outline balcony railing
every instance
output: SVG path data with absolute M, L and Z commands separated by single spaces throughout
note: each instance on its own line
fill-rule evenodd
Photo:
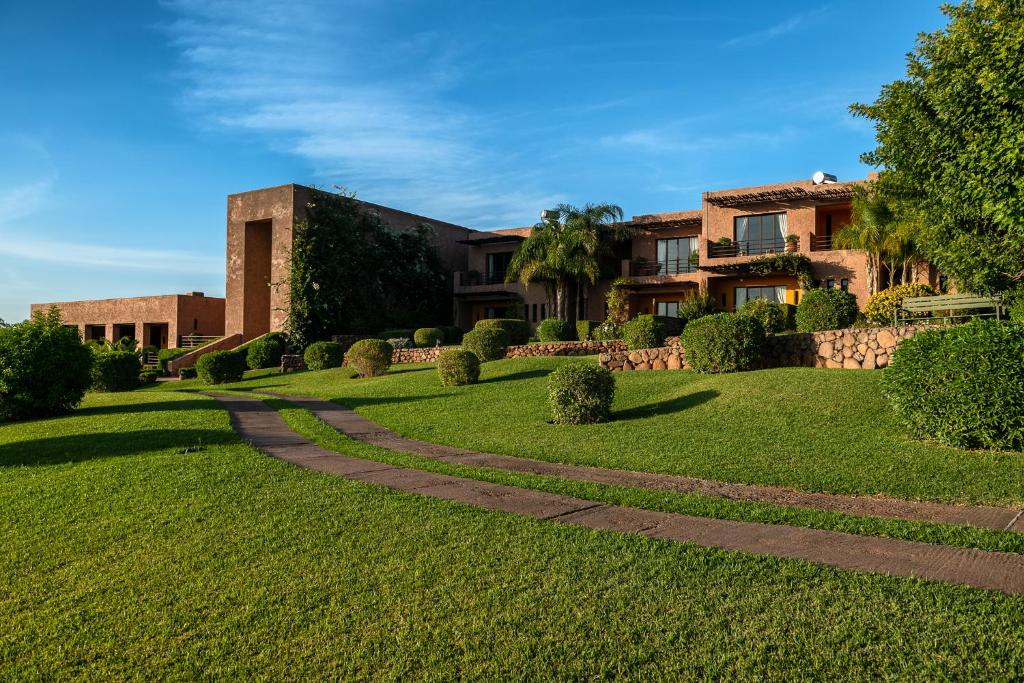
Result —
M 834 249 L 833 242 L 833 235 L 811 235 L 811 251 L 830 251 Z
M 501 270 L 499 271 L 492 271 L 483 273 L 475 272 L 460 272 L 459 277 L 459 286 L 473 286 L 503 284 L 505 281 L 507 271 Z
M 786 240 L 782 238 L 771 238 L 773 239 L 738 241 L 733 241 L 725 243 L 712 242 L 708 244 L 708 255 L 712 258 L 720 258 L 777 253 L 786 251 Z
M 630 276 L 640 276 L 672 275 L 697 272 L 697 263 L 692 263 L 689 259 L 676 259 L 667 261 L 653 262 L 630 262 Z
M 187 335 L 179 337 L 179 348 L 191 349 L 201 347 L 206 345 L 221 338 L 220 336 Z

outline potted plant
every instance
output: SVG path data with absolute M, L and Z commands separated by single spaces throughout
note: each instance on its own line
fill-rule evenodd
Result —
M 786 252 L 797 252 L 799 249 L 799 237 L 795 234 L 790 234 L 785 238 L 786 244 Z
M 695 269 L 699 264 L 699 250 L 695 249 L 690 252 L 689 258 L 689 264 Z

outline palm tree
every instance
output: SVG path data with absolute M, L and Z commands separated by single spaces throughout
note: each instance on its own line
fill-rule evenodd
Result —
M 557 318 L 574 322 L 578 305 L 571 305 L 570 289 L 576 287 L 576 300 L 582 295 L 580 287 L 586 283 L 594 284 L 600 279 L 602 262 L 612 253 L 612 243 L 633 237 L 636 233 L 635 227 L 621 224 L 623 213 L 621 208 L 612 204 L 587 204 L 582 209 L 564 203 L 555 209 L 548 218 L 535 226 L 530 236 L 519 246 L 511 261 L 505 282 L 543 283 L 554 298 L 553 312 Z
M 857 249 L 865 251 L 867 256 L 866 273 L 869 296 L 877 291 L 878 276 L 881 271 L 883 257 L 889 253 L 892 246 L 894 215 L 888 203 L 867 185 L 855 185 L 852 203 L 852 222 L 834 234 L 833 243 L 838 249 Z

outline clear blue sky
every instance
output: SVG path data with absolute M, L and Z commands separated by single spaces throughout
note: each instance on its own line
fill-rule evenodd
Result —
M 420 2 L 264 0 L 74 1 L 28 3 L 2 0 L 0 12 L 0 319 L 24 319 L 30 302 L 189 291 L 224 292 L 225 194 L 288 182 L 348 187 L 362 198 L 482 229 L 532 224 L 540 209 L 554 202 L 618 202 L 628 214 L 698 208 L 700 191 L 801 178 L 820 168 L 846 178 L 865 176 L 857 155 L 872 147 L 872 129 L 845 113 L 849 102 L 874 99 L 880 85 L 900 76 L 917 32 L 942 26 L 937 0 L 830 2 L 557 2 Z

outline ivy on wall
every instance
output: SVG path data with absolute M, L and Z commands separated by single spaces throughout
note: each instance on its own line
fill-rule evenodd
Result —
M 804 290 L 814 288 L 814 280 L 812 272 L 811 260 L 805 255 L 789 252 L 761 256 L 743 265 L 748 273 L 754 275 L 765 276 L 780 273 L 785 273 L 797 277 L 799 287 Z
M 306 209 L 306 218 L 294 227 L 289 281 L 290 299 L 287 330 L 294 344 L 301 346 L 339 334 L 375 333 L 385 328 L 430 326 L 446 322 L 450 316 L 447 280 L 433 245 L 434 229 L 425 223 L 405 232 L 393 232 L 376 212 L 357 201 L 352 194 L 337 194 L 316 190 Z

